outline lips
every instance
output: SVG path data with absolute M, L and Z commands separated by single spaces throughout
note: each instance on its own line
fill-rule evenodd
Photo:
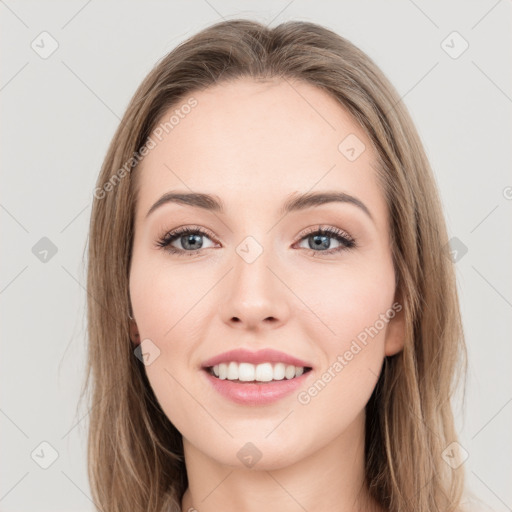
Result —
M 308 362 L 282 352 L 272 349 L 263 349 L 255 352 L 245 349 L 235 349 L 215 356 L 205 361 L 201 364 L 202 368 L 206 369 L 222 363 L 236 362 L 241 363 L 245 362 L 256 365 L 262 363 L 283 363 L 287 365 L 292 365 L 299 367 L 312 368 L 312 364 Z

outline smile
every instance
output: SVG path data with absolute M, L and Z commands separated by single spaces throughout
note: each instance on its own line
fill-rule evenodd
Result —
M 266 362 L 258 364 L 254 364 L 246 362 L 240 362 L 230 361 L 232 362 L 221 363 L 205 369 L 212 375 L 221 380 L 225 380 L 237 382 L 268 382 L 294 379 L 311 370 L 310 367 L 297 366 L 283 363 L 276 363 Z

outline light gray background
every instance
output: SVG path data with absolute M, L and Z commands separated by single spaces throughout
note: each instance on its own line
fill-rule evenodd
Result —
M 512 305 L 510 216 L 512 207 L 511 142 L 512 73 L 511 0 L 433 2 L 421 1 L 250 1 L 200 0 L 172 2 L 80 1 L 55 2 L 0 0 L 2 58 L 0 84 L 2 178 L 0 216 L 2 230 L 0 292 L 2 320 L 0 429 L 2 433 L 1 452 L 0 507 L 1 511 L 93 511 L 86 473 L 87 410 L 75 411 L 85 363 L 85 279 L 84 252 L 94 184 L 110 140 L 132 94 L 154 63 L 181 41 L 221 18 L 247 17 L 274 24 L 290 19 L 310 20 L 325 25 L 358 45 L 376 61 L 403 97 L 418 128 L 439 183 L 450 234 L 468 249 L 456 264 L 470 362 L 465 411 L 456 407 L 461 444 L 470 455 L 465 463 L 469 488 L 497 511 L 512 510 L 511 461 L 512 390 L 511 385 L 511 311 Z M 48 237 L 58 250 L 43 263 L 31 250 L 42 237 Z M 48 52 L 51 41 L 40 33 L 46 31 L 59 43 L 56 51 L 45 60 L 31 48 L 31 43 Z M 451 57 L 462 48 L 463 40 L 446 37 L 456 30 L 470 46 L 457 58 Z M 52 451 L 44 441 L 58 451 L 58 457 L 47 470 L 38 465 L 51 462 Z

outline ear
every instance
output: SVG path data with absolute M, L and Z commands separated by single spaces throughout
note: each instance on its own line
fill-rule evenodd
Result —
M 140 336 L 136 322 L 134 319 L 129 319 L 130 338 L 131 338 L 132 343 L 137 346 L 140 344 Z
M 385 356 L 391 356 L 396 354 L 403 350 L 405 340 L 405 308 L 400 296 L 397 294 L 392 310 L 395 314 L 389 321 L 386 331 L 385 342 Z

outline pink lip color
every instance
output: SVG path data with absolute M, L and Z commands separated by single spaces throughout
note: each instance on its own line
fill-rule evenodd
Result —
M 211 384 L 220 394 L 236 403 L 244 405 L 265 405 L 276 401 L 296 391 L 304 382 L 311 372 L 304 373 L 299 377 L 277 381 L 263 382 L 239 382 L 220 379 L 212 375 L 205 370 L 201 370 Z
M 312 367 L 311 364 L 279 351 L 272 349 L 263 349 L 255 352 L 244 349 L 236 349 L 220 354 L 202 363 L 203 368 L 211 367 L 221 363 L 227 363 L 232 361 L 240 363 L 243 362 L 247 362 L 253 364 L 258 364 L 267 362 L 276 363 L 281 362 L 285 364 L 292 365 L 299 367 Z

